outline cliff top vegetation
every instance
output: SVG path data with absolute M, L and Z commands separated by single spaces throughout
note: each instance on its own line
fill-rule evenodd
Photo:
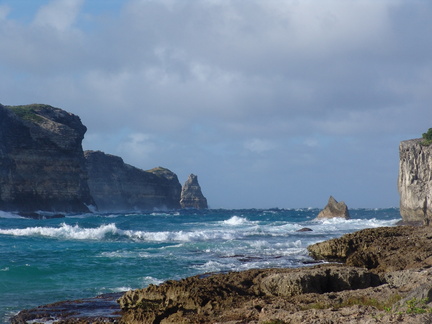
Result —
M 23 119 L 31 122 L 38 123 L 42 121 L 43 119 L 37 112 L 37 110 L 42 109 L 47 107 L 51 107 L 49 105 L 41 104 L 32 104 L 28 105 L 8 106 L 4 106 L 14 112 L 16 115 Z
M 428 145 L 432 144 L 432 128 L 429 128 L 427 132 L 422 134 L 423 141 L 420 143 L 425 146 L 430 146 Z

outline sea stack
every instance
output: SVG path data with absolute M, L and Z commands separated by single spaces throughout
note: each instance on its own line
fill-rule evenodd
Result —
M 208 209 L 207 200 L 202 193 L 200 185 L 199 186 L 197 175 L 191 174 L 188 178 L 183 187 L 181 193 L 181 197 L 180 204 L 182 208 Z
M 409 223 L 413 222 L 428 225 L 431 223 L 432 215 L 432 145 L 426 145 L 423 139 L 413 139 L 401 142 L 399 146 L 399 152 L 400 158 L 399 167 L 398 188 L 400 196 L 400 213 L 404 222 Z
M 343 202 L 338 202 L 332 197 L 334 196 L 330 196 L 330 197 L 327 204 L 323 210 L 318 214 L 317 219 L 322 219 L 338 217 L 341 218 L 348 219 L 350 218 L 348 209 L 347 205 Z
M 0 210 L 9 211 L 32 212 L 39 211 L 62 212 L 89 212 L 89 206 L 94 204 L 87 182 L 87 174 L 84 166 L 85 162 L 82 147 L 82 140 L 87 129 L 81 122 L 79 117 L 61 109 L 41 104 L 34 104 L 22 106 L 6 106 L 0 105 Z

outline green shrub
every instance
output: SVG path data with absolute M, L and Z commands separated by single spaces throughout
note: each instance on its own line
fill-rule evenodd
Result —
M 429 128 L 427 132 L 422 134 L 423 142 L 422 140 L 421 145 L 428 146 L 431 144 L 432 144 L 432 128 Z
M 42 117 L 38 115 L 36 109 L 45 107 L 47 105 L 37 104 L 31 104 L 31 105 L 9 106 L 5 106 L 12 111 L 18 116 L 23 119 L 31 122 L 38 123 L 43 121 Z
M 428 298 L 422 299 L 418 299 L 414 298 L 407 301 L 406 302 L 407 309 L 406 312 L 408 314 L 422 314 L 427 312 L 431 312 L 431 308 L 427 306 L 428 300 Z

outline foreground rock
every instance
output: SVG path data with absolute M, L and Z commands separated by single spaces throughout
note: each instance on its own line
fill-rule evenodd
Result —
M 400 197 L 400 211 L 402 218 L 405 222 L 419 222 L 426 225 L 430 223 L 432 218 L 432 145 L 422 145 L 423 139 L 411 139 L 413 140 L 401 141 L 399 148 L 399 153 L 400 157 L 399 168 L 398 186 Z
M 350 218 L 348 209 L 347 205 L 343 202 L 337 202 L 331 195 L 330 197 L 327 204 L 323 210 L 318 214 L 317 219 L 321 219 L 338 217 L 341 218 L 348 219 Z
M 363 267 L 371 269 L 375 272 L 389 272 L 406 269 L 417 269 L 432 266 L 432 232 L 430 227 L 426 226 L 421 227 L 407 226 L 398 226 L 396 227 L 386 227 L 371 229 L 367 229 L 350 234 L 345 235 L 340 238 L 330 240 L 315 244 L 308 247 L 310 254 L 316 258 L 331 261 L 342 262 L 350 266 Z
M 197 175 L 191 174 L 188 178 L 183 187 L 182 187 L 180 204 L 182 208 L 208 209 L 207 200 L 202 193 L 200 185 L 199 186 Z
M 87 182 L 87 175 L 85 171 L 83 151 L 81 145 L 86 129 L 79 117 L 60 109 L 45 105 L 34 104 L 25 106 L 6 106 L 0 105 L 0 210 L 8 211 L 33 212 L 40 210 L 58 212 L 89 212 L 88 206 L 94 204 Z
M 310 246 L 308 251 L 316 257 L 340 261 L 345 264 L 326 264 L 294 269 L 258 269 L 232 273 L 190 277 L 179 281 L 168 281 L 158 286 L 152 285 L 146 288 L 127 292 L 119 300 L 118 308 L 110 310 L 110 316 L 90 318 L 92 323 L 100 323 L 107 321 L 122 323 L 287 323 L 295 324 L 306 323 L 410 323 L 417 324 L 432 323 L 432 305 L 425 299 L 432 297 L 432 235 L 427 227 L 401 227 L 369 229 Z M 24 312 L 13 319 L 12 323 L 21 323 L 38 318 L 41 308 Z M 68 323 L 89 322 L 89 317 L 57 316 L 58 323 Z M 63 313 L 73 302 L 62 304 Z
M 141 210 L 164 209 L 176 209 L 180 208 L 180 200 L 181 186 L 176 175 L 169 170 L 160 167 L 147 171 L 134 167 L 123 162 L 122 158 L 98 151 L 85 151 L 86 165 L 89 178 L 88 182 L 91 194 L 95 201 L 100 211 L 122 211 Z

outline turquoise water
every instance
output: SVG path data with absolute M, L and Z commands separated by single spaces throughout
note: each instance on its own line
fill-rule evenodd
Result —
M 144 287 L 152 283 L 157 284 L 169 279 L 178 279 L 197 274 L 209 272 L 237 271 L 255 268 L 305 266 L 311 260 L 306 251 L 308 245 L 368 227 L 393 226 L 400 218 L 398 209 L 350 209 L 351 220 L 336 219 L 321 221 L 314 221 L 319 209 L 225 210 L 159 212 L 128 214 L 101 214 L 71 215 L 61 219 L 34 220 L 22 218 L 8 213 L 0 212 L 0 323 L 7 323 L 8 318 L 20 310 L 58 301 L 90 297 L 105 293 L 125 291 L 129 289 Z M 312 228 L 312 232 L 296 232 L 303 227 Z

